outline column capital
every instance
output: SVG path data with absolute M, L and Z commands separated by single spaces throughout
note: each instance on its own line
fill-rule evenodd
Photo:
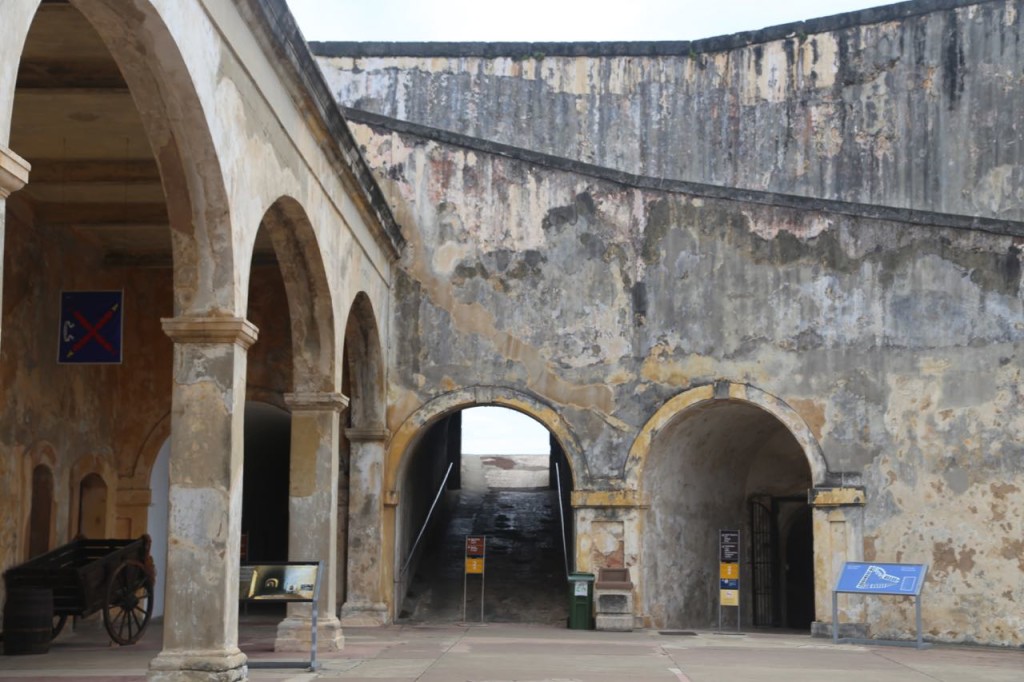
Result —
M 377 427 L 353 428 L 349 428 L 345 429 L 346 438 L 351 442 L 362 442 L 385 441 L 390 437 L 390 432 L 384 426 L 375 426 Z
M 0 144 L 0 199 L 5 199 L 12 193 L 22 188 L 28 181 L 31 164 L 8 148 Z
M 284 403 L 294 411 L 309 411 L 342 412 L 349 406 L 349 398 L 340 392 L 299 392 L 284 394 Z
M 259 329 L 245 318 L 227 317 L 216 317 L 181 316 L 161 319 L 163 330 L 175 343 L 218 344 L 234 343 L 247 350 L 256 341 Z

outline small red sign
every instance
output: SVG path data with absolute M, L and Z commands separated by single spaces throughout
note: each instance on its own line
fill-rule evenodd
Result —
M 466 541 L 466 556 L 475 558 L 484 557 L 485 555 L 485 536 L 467 536 Z

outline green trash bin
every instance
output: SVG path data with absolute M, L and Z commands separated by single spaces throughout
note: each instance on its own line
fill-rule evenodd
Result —
M 569 578 L 569 586 L 570 608 L 568 622 L 568 628 L 573 629 L 588 630 L 594 628 L 593 613 L 593 591 L 595 576 L 591 573 L 570 573 Z

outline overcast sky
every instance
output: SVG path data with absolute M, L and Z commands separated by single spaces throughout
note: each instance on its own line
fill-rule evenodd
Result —
M 464 454 L 497 455 L 550 454 L 550 445 L 548 431 L 538 422 L 520 413 L 506 408 L 488 406 L 464 410 L 462 416 L 463 437 L 462 450 Z
M 605 0 L 520 0 L 499 3 L 485 0 L 287 0 L 307 40 L 328 41 L 601 41 L 624 40 L 692 40 L 846 12 L 890 3 L 868 0 L 636 0 L 626 2 Z

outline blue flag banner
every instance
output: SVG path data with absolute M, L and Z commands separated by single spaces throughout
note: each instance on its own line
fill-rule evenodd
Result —
M 119 364 L 122 360 L 123 291 L 66 291 L 61 294 L 58 364 Z
M 847 562 L 844 566 L 834 592 L 847 593 L 900 595 L 907 596 L 919 596 L 926 575 L 926 564 L 908 564 Z

